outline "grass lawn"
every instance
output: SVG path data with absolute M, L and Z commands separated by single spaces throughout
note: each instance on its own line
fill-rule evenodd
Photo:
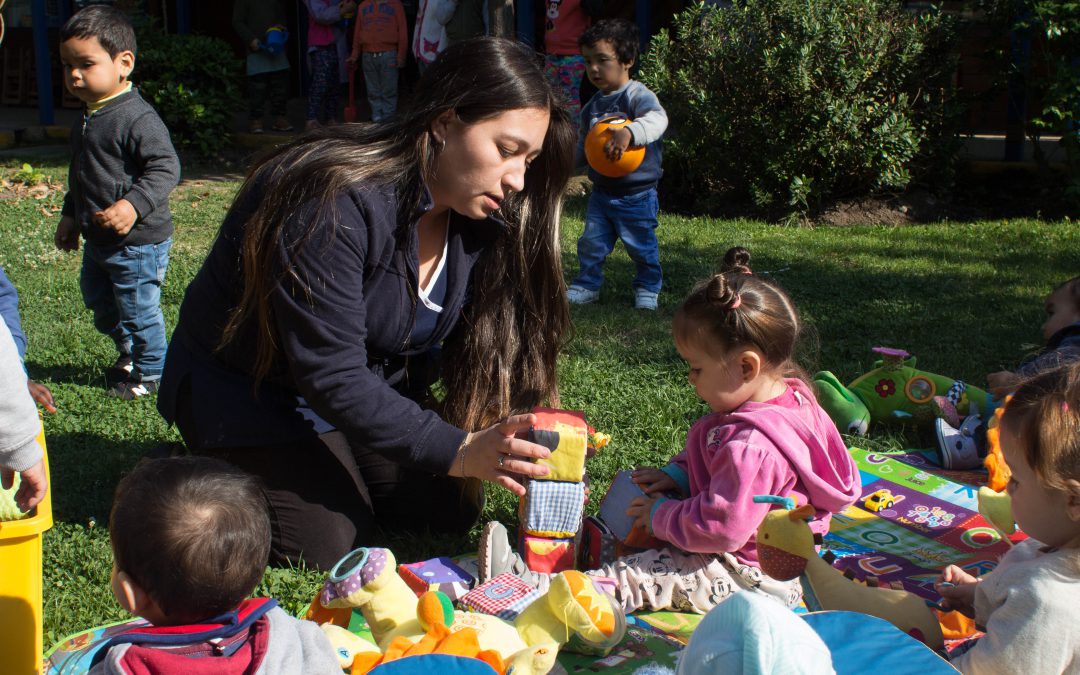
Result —
M 632 310 L 632 264 L 620 247 L 607 266 L 607 281 L 598 304 L 574 308 L 575 334 L 559 366 L 563 407 L 585 410 L 591 425 L 614 436 L 610 447 L 589 462 L 594 494 L 601 495 L 615 471 L 643 463 L 660 464 L 681 448 L 690 424 L 706 411 L 686 383 L 685 370 L 669 338 L 669 323 L 675 307 L 694 281 L 712 272 L 729 246 L 740 244 L 752 251 L 756 271 L 768 271 L 791 293 L 814 331 L 802 355 L 807 370 L 831 369 L 845 382 L 872 366 L 871 346 L 900 346 L 917 355 L 923 368 L 983 385 L 985 373 L 1013 366 L 1040 338 L 1043 298 L 1054 284 L 1080 272 L 1080 229 L 1075 222 L 996 221 L 901 227 L 789 228 L 749 221 L 726 221 L 663 215 L 659 232 L 666 283 L 657 313 Z M 157 415 L 153 400 L 122 402 L 105 397 L 103 371 L 115 357 L 110 341 L 93 330 L 90 312 L 82 306 L 78 285 L 80 254 L 60 253 L 52 245 L 63 189 L 41 195 L 3 193 L 0 203 L 0 263 L 20 291 L 23 323 L 29 342 L 27 366 L 31 376 L 52 388 L 60 412 L 45 419 L 51 465 L 56 526 L 44 536 L 45 645 L 83 628 L 125 618 L 109 592 L 110 553 L 106 528 L 112 492 L 119 477 L 150 447 L 179 438 Z M 186 286 L 198 267 L 239 184 L 191 179 L 173 193 L 172 206 L 177 232 L 162 303 L 171 330 Z M 303 610 L 322 576 L 312 571 L 269 569 L 258 593 L 275 595 L 292 613 Z M 403 562 L 470 550 L 475 544 L 475 530 L 471 541 L 384 532 L 376 543 L 391 546 Z M 565 269 L 576 270 L 575 241 L 582 227 L 583 200 L 569 203 L 563 236 Z M 878 429 L 868 442 L 882 449 L 930 443 L 917 436 Z M 509 493 L 493 489 L 485 516 L 512 523 L 516 519 Z M 66 184 L 66 160 L 34 163 L 57 184 Z M 10 179 L 23 159 L 8 156 L 0 161 L 0 176 Z

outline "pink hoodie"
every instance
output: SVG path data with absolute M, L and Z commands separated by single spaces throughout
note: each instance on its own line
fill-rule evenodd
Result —
M 698 420 L 690 430 L 684 451 L 674 457 L 664 470 L 679 482 L 688 498 L 662 500 L 653 509 L 651 524 L 654 536 L 688 552 L 712 553 L 731 552 L 742 562 L 757 565 L 756 529 L 772 505 L 753 503 L 754 495 L 769 494 L 794 498 L 800 505 L 808 502 L 817 507 L 817 516 L 810 526 L 815 533 L 826 533 L 831 515 L 855 502 L 861 491 L 860 474 L 833 422 L 818 404 L 808 386 L 799 379 L 786 379 L 791 390 L 767 403 L 748 402 L 730 413 L 713 413 Z

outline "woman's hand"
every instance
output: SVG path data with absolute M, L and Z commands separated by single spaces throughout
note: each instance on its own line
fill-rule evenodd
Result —
M 521 497 L 527 492 L 518 479 L 546 476 L 550 471 L 548 467 L 535 464 L 533 460 L 549 458 L 551 452 L 543 446 L 515 437 L 516 432 L 527 430 L 537 422 L 534 414 L 515 415 L 484 430 L 470 434 L 460 449 L 450 470 L 450 476 L 474 477 L 500 485 Z
M 954 564 L 944 569 L 940 577 L 935 583 L 935 588 L 943 599 L 942 605 L 950 609 L 958 611 L 968 617 L 973 617 L 975 592 L 979 579 L 969 574 Z
M 643 490 L 647 494 L 662 493 L 673 491 L 679 492 L 679 486 L 673 478 L 664 472 L 654 467 L 640 467 L 632 472 L 631 480 Z

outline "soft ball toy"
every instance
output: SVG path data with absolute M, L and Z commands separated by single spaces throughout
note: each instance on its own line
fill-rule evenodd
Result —
M 610 139 L 614 130 L 627 126 L 632 122 L 620 116 L 609 116 L 600 120 L 591 128 L 586 137 L 584 145 L 585 156 L 589 165 L 600 174 L 608 177 L 617 178 L 625 176 L 636 170 L 641 164 L 645 155 L 645 146 L 628 147 L 618 160 L 610 160 L 604 150 L 605 145 Z

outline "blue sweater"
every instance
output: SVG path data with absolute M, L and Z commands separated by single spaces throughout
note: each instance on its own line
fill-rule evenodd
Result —
M 582 109 L 578 149 L 578 165 L 584 162 L 584 140 L 589 131 L 597 122 L 610 115 L 620 115 L 633 122 L 627 128 L 631 131 L 631 147 L 646 146 L 646 151 L 642 163 L 636 170 L 625 176 L 618 178 L 607 177 L 589 167 L 588 174 L 594 186 L 609 194 L 618 195 L 634 194 L 655 187 L 662 176 L 662 138 L 668 123 L 667 115 L 654 93 L 644 85 L 632 79 L 624 87 L 609 94 L 597 92 Z
M 415 316 L 418 242 L 414 226 L 405 251 L 395 241 L 398 198 L 391 187 L 355 187 L 340 195 L 313 226 L 313 235 L 297 254 L 293 270 L 310 285 L 310 297 L 286 276 L 270 296 L 280 354 L 256 395 L 253 383 L 255 331 L 246 324 L 229 346 L 215 353 L 231 308 L 237 304 L 242 283 L 239 261 L 239 245 L 258 190 L 253 190 L 230 211 L 207 258 L 187 290 L 167 357 L 158 400 L 159 410 L 168 421 L 176 421 L 176 394 L 184 381 L 190 382 L 193 424 L 200 444 L 206 448 L 282 444 L 317 435 L 317 425 L 304 415 L 298 396 L 320 417 L 344 433 L 352 446 L 372 449 L 401 464 L 445 474 L 466 434 L 417 403 L 438 375 L 438 348 L 456 325 L 468 298 L 472 266 L 505 225 L 493 218 L 476 222 L 453 213 L 448 234 L 445 299 L 433 333 L 419 344 L 409 344 Z M 291 240 L 306 228 L 315 211 L 310 203 L 286 224 L 284 239 Z M 428 196 L 414 214 L 412 225 L 432 206 Z
M 21 327 L 21 321 L 18 309 L 18 295 L 17 290 L 0 267 L 0 317 L 7 326 L 16 345 L 20 359 L 25 360 L 25 354 L 27 346 L 27 341 Z

